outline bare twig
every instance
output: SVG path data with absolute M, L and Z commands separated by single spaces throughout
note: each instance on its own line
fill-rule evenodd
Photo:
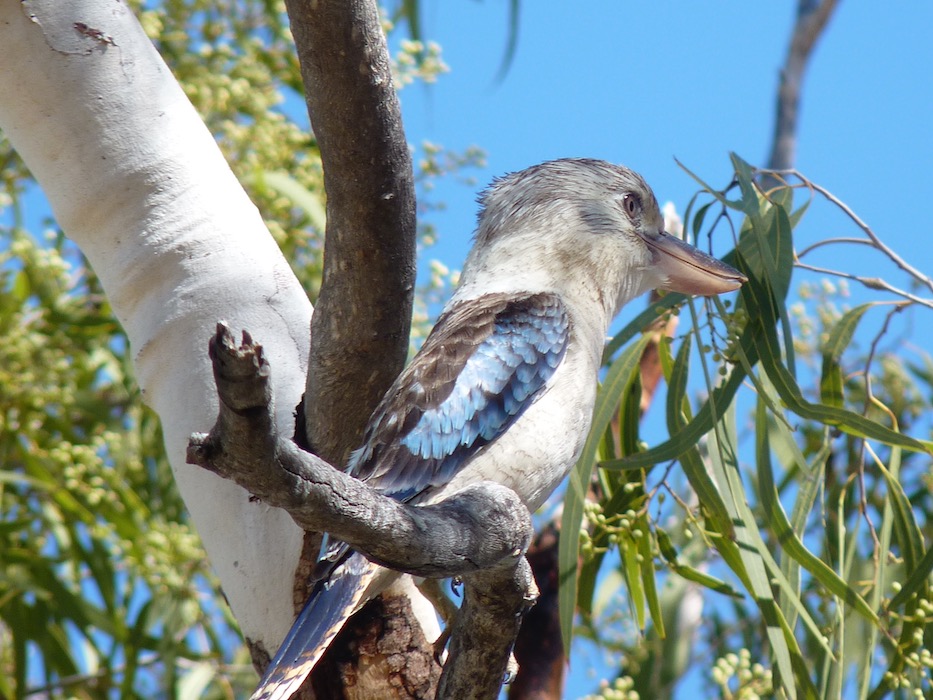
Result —
M 861 283 L 868 288 L 891 293 L 901 297 L 911 302 L 933 310 L 933 300 L 920 297 L 898 288 L 878 277 L 865 277 L 845 272 L 803 263 L 798 260 L 794 263 L 796 267 L 818 273 L 842 278 Z
M 933 291 L 933 279 L 909 263 L 884 242 L 851 208 L 826 188 L 809 180 L 801 173 L 794 169 L 784 169 L 780 170 L 758 170 L 764 179 L 768 178 L 779 185 L 795 187 L 787 182 L 786 177 L 796 178 L 806 188 L 819 194 L 842 211 L 866 236 L 868 240 L 850 237 L 833 237 L 816 242 L 796 254 L 798 266 L 807 268 L 798 260 L 816 248 L 831 244 L 843 243 L 867 245 L 873 247 L 890 259 L 892 263 L 924 287 Z M 863 278 L 868 281 L 867 286 L 888 291 L 893 291 L 890 285 L 877 278 Z M 914 296 L 911 300 L 925 303 Z M 863 283 L 863 279 L 853 278 Z M 894 293 L 905 295 L 899 291 Z
M 862 414 L 867 416 L 870 406 L 880 407 L 887 412 L 896 426 L 896 417 L 874 396 L 870 368 L 877 353 L 881 339 L 886 335 L 894 316 L 905 308 L 906 303 L 901 303 L 887 313 L 882 327 L 872 340 L 865 362 L 863 374 L 864 378 L 866 399 Z M 878 460 L 867 440 L 861 439 L 859 450 L 859 457 L 857 461 L 857 474 L 860 498 L 860 512 L 868 526 L 870 534 L 876 546 L 880 549 L 880 542 L 872 522 L 868 515 L 867 491 L 865 481 L 865 450 L 870 451 L 874 459 Z
M 813 189 L 821 194 L 828 200 L 841 209 L 868 237 L 878 250 L 884 253 L 895 265 L 932 291 L 933 291 L 933 279 L 923 273 L 908 263 L 881 240 L 866 223 L 857 216 L 851 208 L 826 189 L 814 183 L 812 185 Z
M 897 287 L 878 277 L 868 277 L 808 264 L 801 261 L 804 256 L 823 246 L 837 244 L 865 245 L 874 248 L 888 258 L 896 266 L 911 277 L 916 282 L 933 291 L 933 278 L 911 265 L 882 240 L 852 209 L 824 187 L 812 182 L 796 169 L 758 170 L 764 179 L 768 179 L 777 186 L 796 187 L 805 187 L 809 190 L 818 194 L 837 207 L 868 237 L 862 238 L 841 236 L 824 239 L 808 246 L 801 251 L 795 253 L 795 266 L 806 270 L 856 281 L 871 289 L 892 293 L 909 301 L 933 309 L 933 300 L 920 297 Z M 787 177 L 795 178 L 799 181 L 798 185 L 788 182 Z
M 832 237 L 815 242 L 800 251 L 796 252 L 796 256 L 799 260 L 811 252 L 826 245 L 837 244 L 848 244 L 865 245 L 873 247 L 873 243 L 869 240 L 852 237 Z

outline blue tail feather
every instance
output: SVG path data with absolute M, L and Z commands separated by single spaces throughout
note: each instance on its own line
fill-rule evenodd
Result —
M 358 553 L 352 553 L 346 560 L 336 567 L 329 577 L 318 583 L 266 671 L 251 700 L 284 700 L 297 691 L 347 619 L 356 609 L 375 571 L 375 567 Z

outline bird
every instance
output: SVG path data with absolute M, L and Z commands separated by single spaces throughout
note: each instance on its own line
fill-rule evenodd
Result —
M 376 407 L 364 431 L 362 443 L 349 458 L 346 470 L 380 493 L 412 505 L 435 503 L 479 481 L 494 481 L 511 488 L 533 513 L 561 483 L 580 455 L 590 426 L 602 356 L 611 320 L 626 303 L 653 288 L 703 296 L 737 290 L 746 279 L 739 271 L 665 232 L 664 221 L 653 192 L 642 177 L 628 168 L 597 159 L 554 159 L 496 179 L 478 198 L 480 208 L 473 244 L 462 267 L 460 282 L 420 349 Z M 373 582 L 386 576 L 360 554 L 326 535 L 309 598 L 261 680 L 251 700 L 284 700 L 296 692 L 347 618 L 378 591 Z

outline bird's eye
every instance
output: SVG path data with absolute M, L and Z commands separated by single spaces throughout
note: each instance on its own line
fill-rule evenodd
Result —
M 629 217 L 635 217 L 640 207 L 640 202 L 636 194 L 628 193 L 623 196 L 623 206 L 626 213 Z

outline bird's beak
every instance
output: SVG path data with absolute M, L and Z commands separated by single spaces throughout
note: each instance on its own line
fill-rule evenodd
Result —
M 662 281 L 659 287 L 666 290 L 688 294 L 708 296 L 736 290 L 747 280 L 746 276 L 730 266 L 712 257 L 672 235 L 664 232 L 643 237 L 654 257 L 653 262 Z

